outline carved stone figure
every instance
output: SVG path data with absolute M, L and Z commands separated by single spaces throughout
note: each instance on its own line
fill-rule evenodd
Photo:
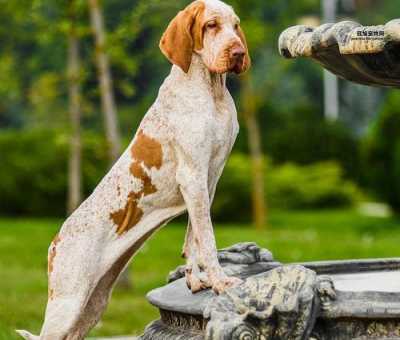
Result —
M 159 308 L 161 318 L 147 326 L 141 340 L 180 340 L 258 339 L 262 340 L 273 339 L 345 340 L 354 339 L 397 339 L 400 334 L 400 259 L 358 260 L 314 262 L 286 265 L 274 261 L 270 251 L 259 248 L 255 243 L 241 243 L 220 251 L 219 258 L 225 271 L 244 280 L 242 284 L 229 290 L 217 297 L 211 290 L 193 294 L 187 288 L 184 277 L 184 267 L 174 272 L 170 283 L 149 293 L 148 298 L 151 303 Z
M 319 302 L 317 292 L 318 280 L 315 272 L 298 265 L 279 267 L 270 271 L 248 278 L 244 283 L 227 291 L 218 297 L 211 300 L 204 312 L 204 317 L 209 320 L 207 324 L 205 335 L 205 340 L 221 340 L 225 339 L 240 340 L 261 340 L 265 339 L 288 340 L 299 340 L 308 339 L 313 329 L 319 308 Z

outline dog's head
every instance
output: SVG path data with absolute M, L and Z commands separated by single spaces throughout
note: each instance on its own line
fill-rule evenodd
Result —
M 197 53 L 202 59 L 204 63 L 211 72 L 219 74 L 229 72 L 241 73 L 246 71 L 250 66 L 250 59 L 245 36 L 240 26 L 240 20 L 231 7 L 224 3 L 218 0 L 197 0 L 181 11 L 177 15 L 170 23 L 163 35 L 160 42 L 160 48 L 164 55 L 174 64 L 180 67 L 183 71 L 187 73 L 190 66 L 193 53 Z

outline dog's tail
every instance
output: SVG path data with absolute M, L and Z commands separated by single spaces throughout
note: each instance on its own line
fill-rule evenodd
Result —
M 28 340 L 38 340 L 41 338 L 38 336 L 32 335 L 32 334 L 24 330 L 16 330 L 17 333 L 25 339 Z

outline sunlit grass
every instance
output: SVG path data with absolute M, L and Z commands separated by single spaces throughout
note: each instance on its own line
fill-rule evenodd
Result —
M 334 259 L 378 257 L 400 257 L 400 250 L 398 246 L 400 239 L 400 220 L 393 218 L 382 219 L 361 216 L 355 211 L 311 211 L 309 212 L 275 212 L 270 215 L 268 228 L 264 231 L 257 231 L 247 225 L 216 225 L 216 233 L 219 247 L 224 247 L 242 241 L 255 241 L 273 252 L 276 259 L 283 262 Z M 19 339 L 13 331 L 18 328 L 27 329 L 34 333 L 39 333 L 47 297 L 46 266 L 47 247 L 61 224 L 61 220 L 37 219 L 0 219 L 0 339 Z M 146 243 L 131 265 L 131 272 L 134 288 L 131 292 L 115 290 L 110 304 L 100 325 L 93 331 L 92 335 L 140 334 L 147 323 L 157 317 L 157 310 L 147 303 L 145 296 L 149 290 L 164 284 L 169 271 L 182 263 L 180 256 L 186 225 L 172 224 L 155 235 L 151 241 Z

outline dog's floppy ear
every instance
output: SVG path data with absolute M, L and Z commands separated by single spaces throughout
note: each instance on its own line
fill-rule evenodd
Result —
M 244 33 L 240 26 L 239 25 L 237 32 L 239 37 L 242 42 L 244 47 L 245 47 L 246 53 L 243 62 L 240 72 L 241 73 L 245 72 L 250 68 L 251 64 L 251 60 L 248 47 L 247 44 L 246 38 Z
M 194 49 L 200 49 L 202 44 L 202 36 L 201 17 L 204 11 L 205 5 L 202 1 L 195 1 L 185 9 L 179 12 L 175 18 L 171 21 L 162 37 L 159 45 L 162 52 L 167 58 L 169 61 L 178 66 L 186 73 L 188 72 L 191 62 L 192 54 Z

